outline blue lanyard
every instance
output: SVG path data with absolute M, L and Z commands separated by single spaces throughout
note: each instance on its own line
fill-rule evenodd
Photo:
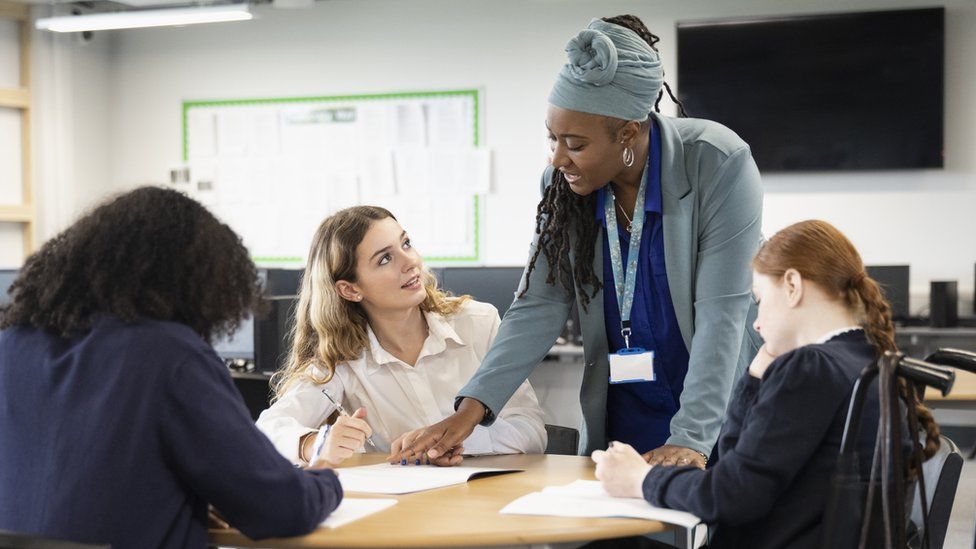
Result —
M 607 222 L 607 229 L 614 281 L 621 321 L 621 332 L 627 349 L 630 349 L 629 340 L 631 333 L 630 316 L 636 284 L 636 273 L 638 264 L 640 244 L 644 222 L 644 211 L 647 167 L 638 191 L 632 224 L 626 275 L 624 275 L 615 208 L 615 196 L 611 185 L 607 185 L 606 190 L 608 197 L 604 202 L 604 211 Z

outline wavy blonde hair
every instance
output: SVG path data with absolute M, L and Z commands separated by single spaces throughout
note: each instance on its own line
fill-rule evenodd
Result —
M 340 296 L 336 288 L 337 280 L 356 281 L 356 249 L 371 226 L 377 221 L 388 218 L 397 219 L 387 209 L 375 206 L 356 206 L 339 211 L 324 220 L 315 233 L 301 284 L 300 293 L 292 335 L 292 345 L 286 365 L 272 376 L 273 400 L 277 400 L 300 380 L 308 380 L 316 384 L 323 384 L 332 379 L 339 364 L 357 359 L 369 345 L 367 332 L 368 318 L 360 303 L 348 301 Z M 433 312 L 446 316 L 456 313 L 471 296 L 455 297 L 437 287 L 437 280 L 424 265 L 420 274 L 427 295 L 419 308 L 425 312 Z M 325 377 L 315 376 L 310 368 L 313 364 L 325 371 Z

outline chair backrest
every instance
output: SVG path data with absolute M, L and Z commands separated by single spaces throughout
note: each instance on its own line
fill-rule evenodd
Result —
M 562 426 L 546 424 L 545 427 L 548 437 L 548 441 L 545 454 L 570 455 L 577 455 L 579 442 L 579 430 Z
M 942 435 L 939 452 L 923 464 L 923 474 L 925 479 L 927 500 L 929 508 L 929 538 L 932 549 L 942 549 L 946 535 L 963 463 L 958 446 L 950 439 Z M 920 494 L 917 490 L 912 511 L 912 520 L 920 531 L 923 529 L 920 498 Z
M 91 544 L 87 544 L 49 538 L 41 536 L 0 530 L 0 549 L 110 549 L 111 545 Z

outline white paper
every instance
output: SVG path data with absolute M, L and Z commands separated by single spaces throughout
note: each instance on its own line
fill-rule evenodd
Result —
M 428 143 L 431 147 L 465 147 L 473 144 L 474 138 L 472 122 L 473 118 L 471 112 L 467 109 L 468 101 L 455 99 L 425 103 L 425 107 L 427 127 Z
M 243 156 L 252 152 L 255 139 L 252 114 L 246 111 L 238 110 L 232 110 L 220 113 L 217 117 L 217 149 L 220 156 Z
M 426 148 L 408 147 L 395 150 L 394 155 L 394 165 L 397 194 L 406 195 L 425 195 L 430 193 L 430 155 Z
M 217 134 L 216 123 L 216 118 L 213 112 L 191 108 L 187 115 L 187 124 L 188 158 L 192 159 L 211 158 L 217 154 L 217 145 L 216 138 Z
M 534 492 L 512 501 L 499 512 L 505 514 L 600 518 L 615 517 L 654 520 L 689 528 L 693 527 L 702 521 L 691 513 L 656 507 L 639 498 L 617 498 L 609 496 L 603 489 L 599 481 L 578 480 L 567 485 L 547 487 L 540 492 Z
M 320 526 L 335 529 L 357 520 L 384 510 L 396 504 L 398 500 L 392 499 L 366 499 L 344 498 L 338 506 Z
M 380 148 L 364 150 L 360 156 L 359 176 L 361 196 L 364 201 L 370 203 L 383 200 L 396 193 L 396 189 L 393 162 L 393 150 L 388 148 Z
M 398 104 L 395 109 L 396 133 L 396 145 L 400 146 L 415 147 L 427 147 L 426 120 L 423 104 L 416 102 Z
M 490 182 L 490 153 L 488 149 L 480 148 L 462 148 L 448 149 L 433 149 L 428 151 L 428 169 L 429 185 L 431 192 L 439 194 L 485 194 L 489 192 Z
M 338 468 L 336 472 L 345 492 L 388 494 L 403 494 L 427 490 L 465 483 L 477 476 L 518 472 L 523 470 L 480 467 L 442 467 L 422 465 L 418 466 L 412 465 L 404 466 L 383 463 L 375 465 L 346 468 Z

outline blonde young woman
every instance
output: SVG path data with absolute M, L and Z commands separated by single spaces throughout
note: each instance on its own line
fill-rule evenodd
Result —
M 495 337 L 500 321 L 495 307 L 466 297 L 452 297 L 441 291 L 402 227 L 388 210 L 371 206 L 359 206 L 340 211 L 325 220 L 315 234 L 301 287 L 292 352 L 286 367 L 273 378 L 274 404 L 258 418 L 257 424 L 284 456 L 297 464 L 307 464 L 311 457 L 313 440 L 320 426 L 332 422 L 320 458 L 335 466 L 359 450 L 397 453 L 412 441 L 424 426 L 453 414 L 455 395 L 476 371 Z M 436 465 L 457 465 L 463 454 L 516 453 L 543 453 L 546 443 L 543 415 L 531 386 L 525 381 L 491 427 L 479 427 L 457 449 L 433 461 Z M 354 413 L 333 418 L 336 408 L 329 397 Z M 368 437 L 372 446 L 363 448 Z

